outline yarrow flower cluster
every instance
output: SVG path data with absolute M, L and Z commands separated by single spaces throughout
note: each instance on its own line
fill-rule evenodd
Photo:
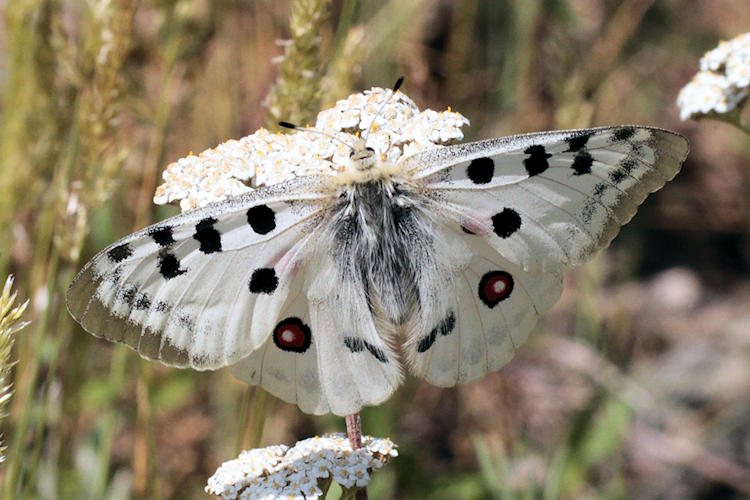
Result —
M 706 53 L 700 60 L 700 70 L 694 77 L 680 92 L 677 99 L 677 104 L 680 109 L 680 116 L 682 120 L 718 114 L 724 114 L 733 110 L 745 100 L 750 93 L 750 33 L 746 33 L 727 41 L 721 42 L 718 47 Z
M 164 183 L 158 187 L 154 199 L 157 204 L 178 202 L 183 211 L 202 206 L 250 191 L 260 186 L 275 184 L 301 176 L 320 174 L 337 175 L 348 166 L 350 148 L 321 134 L 301 132 L 288 134 L 274 133 L 262 128 L 255 133 L 237 140 L 230 140 L 196 155 L 192 154 L 169 165 L 163 173 Z M 356 136 L 366 133 L 375 118 L 375 123 L 367 139 L 367 145 L 375 150 L 383 161 L 396 162 L 402 156 L 454 143 L 463 139 L 462 126 L 470 124 L 467 118 L 449 109 L 440 113 L 429 109 L 421 112 L 413 101 L 400 91 L 391 96 L 391 91 L 380 88 L 373 88 L 338 101 L 334 108 L 319 112 L 314 129 L 333 135 L 345 143 L 353 144 Z M 388 103 L 378 116 L 378 111 L 390 96 Z
M 292 448 L 282 445 L 244 451 L 236 459 L 223 463 L 208 481 L 206 491 L 227 499 L 260 499 L 269 500 L 282 499 L 297 500 L 322 498 L 331 480 L 348 489 L 365 487 L 369 482 L 373 471 L 382 467 L 389 459 L 398 455 L 395 444 L 388 439 L 374 438 L 370 436 L 362 436 L 362 448 L 353 451 L 346 435 L 342 433 L 333 433 L 300 441 Z

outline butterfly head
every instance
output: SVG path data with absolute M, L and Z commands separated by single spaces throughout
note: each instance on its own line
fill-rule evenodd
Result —
M 404 81 L 403 76 L 398 79 L 389 95 L 382 103 L 377 111 L 373 116 L 369 126 L 362 138 L 358 138 L 353 147 L 350 156 L 350 165 L 347 171 L 363 172 L 371 170 L 376 164 L 377 159 L 373 148 L 367 146 L 367 141 L 374 128 L 377 118 L 382 114 L 385 107 L 391 100 Z
M 375 166 L 376 160 L 375 150 L 372 148 L 367 146 L 361 140 L 352 150 L 350 154 L 350 164 L 347 170 L 352 170 L 360 172 L 370 170 Z

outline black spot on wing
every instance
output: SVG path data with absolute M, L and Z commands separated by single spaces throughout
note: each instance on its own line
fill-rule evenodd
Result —
M 520 228 L 522 223 L 520 215 L 514 210 L 510 208 L 506 208 L 492 217 L 493 230 L 500 238 L 506 238 L 512 235 Z
M 137 292 L 136 287 L 132 286 L 127 286 L 121 289 L 118 293 L 118 299 L 122 300 L 126 305 L 132 305 L 135 299 Z
M 177 321 L 181 327 L 190 332 L 194 331 L 194 322 L 191 316 L 185 312 L 181 311 L 172 315 Z
M 353 353 L 358 353 L 363 351 L 365 347 L 364 344 L 364 340 L 360 338 L 356 337 L 344 337 L 344 345 Z
M 148 233 L 157 244 L 162 247 L 168 246 L 176 242 L 173 237 L 173 228 L 170 226 L 162 226 L 160 227 L 156 227 L 149 229 Z
M 166 313 L 170 311 L 172 307 L 169 303 L 162 301 L 157 301 L 156 306 L 155 304 L 154 310 L 161 313 Z
M 214 225 L 218 220 L 212 217 L 208 217 L 201 220 L 195 227 L 196 231 L 193 238 L 200 242 L 200 251 L 206 254 L 222 251 L 220 232 L 214 228 Z
M 417 348 L 417 352 L 422 353 L 426 352 L 434 343 L 437 337 L 437 332 L 433 329 L 430 333 L 422 338 L 419 342 Z
M 138 310 L 145 310 L 151 308 L 152 301 L 149 295 L 145 293 L 140 293 L 136 298 L 133 304 L 133 307 Z
M 441 322 L 419 341 L 417 348 L 417 352 L 422 353 L 426 352 L 434 343 L 436 340 L 438 335 L 445 336 L 449 335 L 455 328 L 456 320 L 455 315 L 453 311 L 449 311 L 445 318 Z
M 631 143 L 631 155 L 635 157 L 641 157 L 645 156 L 647 147 L 642 143 L 638 142 L 640 143 Z
M 383 351 L 375 346 L 369 343 L 365 342 L 365 346 L 372 356 L 373 355 L 380 363 L 388 363 L 388 359 Z
M 160 252 L 158 259 L 158 265 L 160 274 L 166 279 L 171 279 L 186 272 L 188 270 L 180 269 L 180 262 L 174 254 L 169 252 Z
M 529 155 L 529 157 L 523 160 L 523 162 L 529 176 L 537 175 L 547 170 L 549 166 L 547 159 L 551 157 L 552 155 L 546 152 L 544 146 L 540 145 L 532 145 L 525 149 L 524 153 Z
M 593 159 L 590 153 L 585 150 L 580 150 L 576 155 L 573 162 L 572 167 L 574 171 L 574 175 L 580 175 L 587 174 L 591 172 L 591 167 L 593 163 Z
M 594 188 L 593 194 L 595 198 L 601 198 L 607 190 L 610 187 L 606 184 L 602 183 L 597 183 Z
M 628 157 L 622 160 L 619 164 L 620 169 L 628 174 L 630 174 L 635 170 L 639 163 L 633 158 Z
M 484 157 L 472 160 L 466 171 L 467 177 L 475 184 L 485 184 L 490 182 L 494 175 L 494 161 L 490 158 Z
M 383 363 L 388 363 L 388 360 L 384 352 L 379 348 L 359 337 L 344 337 L 344 345 L 353 353 L 357 353 L 361 352 L 365 349 L 379 361 Z
M 110 249 L 107 253 L 108 258 L 114 263 L 118 263 L 130 257 L 134 253 L 131 247 L 128 243 L 124 243 L 114 247 Z
M 609 177 L 612 182 L 616 184 L 621 182 L 623 180 L 628 177 L 628 175 L 625 171 L 621 170 L 615 170 L 610 172 Z
M 445 318 L 436 326 L 436 329 L 440 335 L 445 336 L 449 335 L 455 328 L 456 320 L 455 315 L 453 311 L 449 311 Z
M 583 149 L 586 145 L 589 139 L 593 134 L 592 132 L 583 132 L 565 139 L 568 144 L 568 150 L 565 152 L 577 152 Z
M 593 200 L 588 200 L 584 205 L 581 212 L 581 217 L 583 222 L 587 224 L 591 223 L 596 212 L 597 212 L 598 206 Z
M 613 141 L 619 142 L 628 140 L 635 134 L 636 130 L 634 127 L 621 127 L 616 129 L 613 133 L 612 137 Z
M 260 205 L 250 208 L 247 212 L 247 220 L 252 229 L 258 234 L 266 234 L 272 231 L 276 228 L 275 213 L 273 210 L 266 205 Z
M 253 273 L 249 282 L 249 288 L 252 293 L 259 293 L 270 294 L 274 292 L 278 286 L 279 282 L 277 275 L 274 268 L 258 268 Z

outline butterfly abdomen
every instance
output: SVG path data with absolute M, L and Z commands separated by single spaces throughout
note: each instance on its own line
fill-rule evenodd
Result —
M 341 197 L 335 208 L 332 248 L 333 256 L 344 280 L 364 287 L 371 312 L 381 311 L 387 321 L 396 324 L 402 324 L 418 302 L 417 279 L 419 269 L 420 255 L 429 255 L 428 248 L 431 244 L 431 237 L 425 220 L 419 210 L 419 196 L 391 179 L 352 185 Z

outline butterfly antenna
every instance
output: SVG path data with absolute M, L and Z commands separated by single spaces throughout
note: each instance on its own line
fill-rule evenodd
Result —
M 301 132 L 305 132 L 314 133 L 326 136 L 337 142 L 342 144 L 354 151 L 355 147 L 340 139 L 333 135 L 316 129 L 308 128 L 301 127 L 285 121 L 279 121 L 278 125 L 285 128 L 296 130 Z
M 404 81 L 404 76 L 400 76 L 397 80 L 392 89 L 391 93 L 387 99 L 383 102 L 377 112 L 374 116 L 365 136 L 363 138 L 365 146 L 367 141 L 377 119 L 381 114 L 386 106 L 390 101 L 395 94 L 398 89 L 400 88 Z

